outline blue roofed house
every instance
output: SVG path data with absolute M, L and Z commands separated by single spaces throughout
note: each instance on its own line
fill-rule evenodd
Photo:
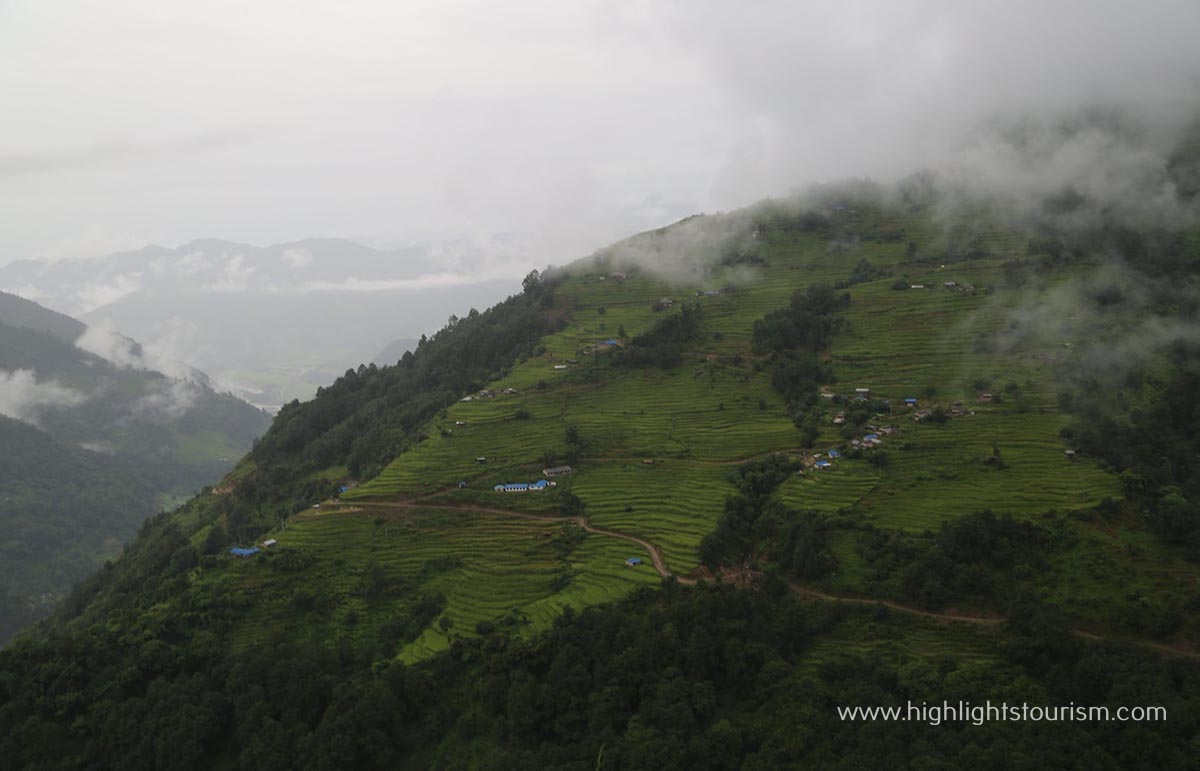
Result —
M 637 557 L 631 557 L 626 560 L 625 563 L 627 567 L 634 567 L 638 565 L 642 564 L 642 560 Z
M 832 463 L 827 460 L 819 460 L 814 464 L 815 468 L 820 469 L 826 469 L 831 467 Z
M 829 458 L 836 459 L 841 457 L 841 453 L 835 449 L 831 449 L 828 453 Z
M 234 547 L 230 549 L 230 554 L 234 556 L 243 557 L 252 556 L 260 551 L 257 547 L 244 548 L 240 547 Z

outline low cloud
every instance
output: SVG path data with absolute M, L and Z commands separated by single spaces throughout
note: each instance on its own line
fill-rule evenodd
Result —
M 209 347 L 203 343 L 203 336 L 199 325 L 195 322 L 177 316 L 155 323 L 148 338 L 150 341 L 142 346 L 142 361 L 146 364 L 146 368 L 160 372 L 172 378 L 183 380 L 194 380 L 198 375 L 188 362 L 197 360 L 196 356 L 208 354 Z
M 622 269 L 641 267 L 664 279 L 681 282 L 695 282 L 710 274 L 714 267 L 722 264 L 735 268 L 742 281 L 752 278 L 753 266 L 756 259 L 756 239 L 751 212 L 742 211 L 729 214 L 691 217 L 667 228 L 632 237 L 598 253 L 597 258 L 608 260 L 613 268 Z
M 306 249 L 290 248 L 282 252 L 281 259 L 292 268 L 302 268 L 309 265 L 313 262 L 312 252 Z
M 78 406 L 86 401 L 86 395 L 77 390 L 63 385 L 52 379 L 39 381 L 35 370 L 25 369 L 18 369 L 12 371 L 0 370 L 0 414 L 18 420 L 37 425 L 39 417 L 48 409 L 71 407 Z
M 195 335 L 194 325 L 188 325 L 180 321 L 164 322 L 162 333 L 155 345 L 144 347 L 117 332 L 107 322 L 89 326 L 75 342 L 77 348 L 100 357 L 118 367 L 142 371 L 156 371 L 174 379 L 189 380 L 194 378 L 194 370 L 175 355 L 188 339 Z
M 1077 233 L 1115 225 L 1137 229 L 1153 228 L 1180 229 L 1200 221 L 1200 210 L 1187 165 L 1178 163 L 1180 149 L 1185 147 L 1195 130 L 1195 120 L 1176 115 L 1140 115 L 1125 108 L 1109 107 L 1014 121 L 998 121 L 995 126 L 979 132 L 943 163 L 931 178 L 945 208 L 957 208 L 965 202 L 979 202 L 1020 224 Z
M 1039 351 L 1038 355 L 1066 365 L 1065 374 L 1078 381 L 1093 379 L 1111 383 L 1119 382 L 1126 374 L 1179 343 L 1200 344 L 1200 321 L 1194 311 L 1178 310 L 1195 304 L 1186 297 L 1187 290 L 1148 276 L 1114 259 L 1078 276 L 1044 286 L 1033 285 L 1023 290 L 1014 306 L 1009 310 L 1004 328 L 990 339 L 998 353 Z
M 250 288 L 251 280 L 256 272 L 256 267 L 248 264 L 246 258 L 242 255 L 235 255 L 229 259 L 216 282 L 207 288 L 213 291 L 226 292 L 236 292 L 245 291 Z
M 107 325 L 99 324 L 87 328 L 75 342 L 77 348 L 100 357 L 119 367 L 140 370 L 149 369 L 143 360 L 140 347 L 133 341 L 121 335 Z
M 192 383 L 184 380 L 170 379 L 154 383 L 148 391 L 134 403 L 134 414 L 179 418 L 194 406 L 200 394 L 200 389 Z

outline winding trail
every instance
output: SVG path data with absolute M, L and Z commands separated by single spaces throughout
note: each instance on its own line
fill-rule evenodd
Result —
M 983 626 L 997 626 L 1007 620 L 1001 616 L 977 616 L 953 613 L 940 613 L 919 608 L 888 600 L 854 596 L 829 594 L 788 581 L 791 591 L 801 596 L 827 601 L 876 607 L 881 606 L 901 612 L 941 621 L 963 622 Z
M 638 545 L 647 552 L 657 573 L 663 578 L 674 577 L 680 584 L 691 585 L 698 583 L 698 579 L 674 575 L 668 568 L 659 548 L 648 540 L 622 532 L 594 526 L 583 516 L 566 516 L 533 513 L 474 504 L 424 503 L 421 498 L 404 500 L 384 501 L 355 501 L 347 507 L 351 509 L 394 510 L 433 510 L 487 513 L 534 521 L 551 522 L 571 522 L 587 532 L 623 540 Z M 1006 617 L 993 615 L 984 616 L 932 611 L 889 600 L 827 593 L 788 581 L 789 590 L 799 596 L 823 601 L 884 608 L 941 622 L 959 622 L 984 627 L 998 627 L 1006 621 Z M 1146 640 L 1108 637 L 1074 627 L 1070 632 L 1079 637 L 1091 640 L 1116 640 L 1151 649 L 1164 654 L 1200 660 L 1200 651 L 1188 650 Z M 331 507 L 343 505 L 336 501 L 328 501 Z

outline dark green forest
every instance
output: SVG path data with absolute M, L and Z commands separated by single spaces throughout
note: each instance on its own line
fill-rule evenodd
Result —
M 127 461 L 78 449 L 59 442 L 29 425 L 0 416 L 0 506 L 6 533 L 0 547 L 0 642 L 9 639 L 18 629 L 48 612 L 64 589 L 92 574 L 101 557 L 116 558 L 120 553 L 120 542 L 134 535 L 140 523 L 155 510 L 155 488 Z
M 846 652 L 829 654 L 827 645 L 889 619 L 886 610 L 800 602 L 771 580 L 755 592 L 718 585 L 644 591 L 619 604 L 566 613 L 550 632 L 526 643 L 499 637 L 460 643 L 430 665 L 407 669 L 374 646 L 313 647 L 284 639 L 230 654 L 220 640 L 228 605 L 214 601 L 151 624 L 141 615 L 122 625 L 95 624 L 86 633 L 18 643 L 5 653 L 0 688 L 0 768 L 200 769 L 219 767 L 278 769 L 413 768 L 683 769 L 868 768 L 891 767 L 1017 769 L 1193 768 L 1200 717 L 1200 667 L 1197 663 L 1075 637 L 1050 610 L 1018 602 L 987 660 Z M 1168 709 L 1166 723 L 945 723 L 933 729 L 922 723 L 841 721 L 836 707 L 975 700 L 980 693 L 1019 704 L 1158 705 Z

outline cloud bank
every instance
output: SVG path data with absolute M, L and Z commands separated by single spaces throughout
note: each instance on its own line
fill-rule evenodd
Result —
M 164 331 L 154 346 L 144 347 L 119 333 L 109 324 L 103 322 L 88 327 L 75 342 L 75 346 L 81 350 L 100 357 L 121 368 L 143 371 L 156 371 L 176 380 L 193 380 L 196 376 L 192 368 L 176 356 L 181 340 L 190 332 L 180 321 L 166 322 Z
M 41 415 L 49 409 L 77 406 L 86 401 L 86 396 L 78 390 L 65 386 L 54 380 L 39 380 L 35 371 L 28 369 L 6 370 L 0 369 L 0 415 L 36 425 Z

